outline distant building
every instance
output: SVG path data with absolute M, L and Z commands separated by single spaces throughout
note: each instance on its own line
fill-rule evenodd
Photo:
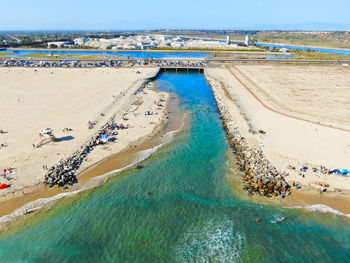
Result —
M 77 46 L 83 46 L 86 42 L 90 40 L 89 38 L 77 38 L 73 40 L 74 44 Z
M 280 52 L 286 53 L 291 51 L 287 48 L 280 48 Z
M 58 46 L 56 47 L 60 48 L 64 46 L 69 46 L 70 44 L 70 42 L 65 42 L 59 41 L 57 42 L 49 42 L 47 43 L 47 47 L 49 48 L 52 46 L 50 45 Z
M 248 35 L 246 35 L 245 40 L 245 45 L 248 46 L 250 45 L 250 36 Z
M 227 35 L 227 41 L 226 39 L 227 44 L 230 44 L 231 40 L 231 39 L 230 35 Z

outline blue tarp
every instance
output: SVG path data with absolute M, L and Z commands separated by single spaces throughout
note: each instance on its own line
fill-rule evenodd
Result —
M 330 172 L 332 173 L 339 173 L 340 175 L 341 171 L 339 169 L 335 169 Z
M 107 140 L 109 137 L 110 136 L 106 134 L 106 135 L 101 136 L 102 141 L 103 140 Z
M 341 173 L 341 175 L 346 175 L 350 173 L 349 170 L 345 169 L 343 169 Z
M 339 174 L 343 176 L 349 174 L 350 174 L 349 170 L 345 169 L 344 168 L 341 172 L 339 169 L 335 169 L 331 171 L 331 173 L 335 173 Z

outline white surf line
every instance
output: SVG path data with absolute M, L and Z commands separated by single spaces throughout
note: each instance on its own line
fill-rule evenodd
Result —
M 13 212 L 7 215 L 0 217 L 0 227 L 5 224 L 18 217 L 44 208 L 56 201 L 66 197 L 70 197 L 75 195 L 81 192 L 95 188 L 103 183 L 101 182 L 106 182 L 109 178 L 145 160 L 158 151 L 160 148 L 169 143 L 173 140 L 175 134 L 182 130 L 183 125 L 177 130 L 168 132 L 163 136 L 168 140 L 152 148 L 141 151 L 138 154 L 139 158 L 134 162 L 122 168 L 114 170 L 102 175 L 95 177 L 91 178 L 88 182 L 83 185 L 81 189 L 75 191 L 63 193 L 58 194 L 52 197 L 46 198 L 41 198 L 30 202 L 17 209 Z
M 350 218 L 350 214 L 345 214 L 326 205 L 322 204 L 317 204 L 315 205 L 298 206 L 288 207 L 284 207 L 287 209 L 302 209 L 306 210 L 310 212 L 316 212 L 325 214 L 328 213 L 334 214 L 338 216 L 341 216 Z

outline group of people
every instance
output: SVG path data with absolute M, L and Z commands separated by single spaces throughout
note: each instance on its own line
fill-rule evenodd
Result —
M 345 175 L 350 174 L 350 173 L 347 169 L 343 169 L 341 172 L 339 169 L 331 169 L 327 168 L 324 166 L 320 166 L 320 168 L 312 167 L 311 169 L 313 173 L 324 174 L 322 175 L 338 174 Z M 299 171 L 300 173 L 309 171 L 310 169 L 306 166 L 303 164 L 299 164 Z M 288 165 L 287 169 L 295 170 L 296 172 L 297 168 L 294 166 L 290 165 Z
M 108 124 L 106 128 L 102 130 L 101 136 L 96 140 L 95 144 L 105 144 L 110 141 L 114 141 L 115 139 L 116 138 L 111 136 L 119 135 L 118 134 L 118 130 L 121 130 L 130 128 L 130 124 L 125 125 L 123 124 L 118 124 L 113 122 L 109 124 Z
M 14 174 L 15 174 L 14 169 L 15 168 L 5 168 L 7 169 L 3 169 L 0 171 L 1 175 L 1 177 L 4 181 L 5 179 L 7 183 L 10 181 L 11 181 L 14 179 L 9 175 Z M 9 185 L 5 183 L 0 183 L 0 189 L 5 189 L 10 186 L 11 185 Z

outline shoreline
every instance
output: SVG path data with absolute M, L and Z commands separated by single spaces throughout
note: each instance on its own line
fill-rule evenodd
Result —
M 205 74 L 208 82 L 213 92 L 219 112 L 223 121 L 225 131 L 227 135 L 228 143 L 236 158 L 236 166 L 238 163 L 238 176 L 240 179 L 240 188 L 243 188 L 247 191 L 253 193 L 255 186 L 254 175 L 250 171 L 257 165 L 250 166 L 252 154 L 258 146 L 257 141 L 249 137 L 245 138 L 241 136 L 240 129 L 253 130 L 254 128 L 249 121 L 250 117 L 237 103 L 241 104 L 242 101 L 237 102 L 237 98 L 231 98 L 227 91 L 222 87 L 223 83 L 218 83 L 216 79 L 209 75 L 206 68 Z M 285 198 L 277 198 L 273 197 L 273 200 L 277 200 L 282 207 L 303 207 L 306 209 L 311 206 L 323 205 L 328 206 L 330 210 L 334 209 L 345 215 L 350 214 L 350 209 L 347 205 L 349 201 L 349 197 L 350 191 L 346 189 L 341 189 L 341 193 L 332 189 L 320 195 L 320 190 L 314 187 L 308 186 L 301 183 L 302 189 L 292 189 L 291 193 L 287 192 L 292 188 L 290 184 L 297 179 L 286 177 L 283 181 L 289 185 L 284 194 Z M 259 150 L 259 154 L 253 156 L 253 163 L 265 163 L 261 166 L 266 166 L 266 159 L 270 158 L 264 154 Z M 261 178 L 260 173 L 254 173 L 258 174 L 263 188 L 269 184 L 265 179 L 269 180 L 269 176 L 266 177 L 266 173 Z M 233 109 L 226 106 L 229 100 L 235 105 L 234 114 L 231 114 Z M 277 177 L 282 175 L 274 166 L 272 169 L 276 174 Z M 248 176 L 248 188 L 246 180 Z M 259 195 L 264 195 L 267 193 L 263 192 L 264 193 Z M 244 163 L 242 167 L 241 161 Z M 268 200 L 271 198 L 263 198 Z
M 264 155 L 262 151 L 256 147 L 252 147 L 241 134 L 236 123 L 224 102 L 219 90 L 220 85 L 213 79 L 209 77 L 207 72 L 205 71 L 204 75 L 208 83 L 212 90 L 219 113 L 223 123 L 223 128 L 225 131 L 228 144 L 236 158 L 235 166 L 238 168 L 237 171 L 241 176 L 242 180 L 243 189 L 252 195 L 255 193 L 261 196 L 282 196 L 283 199 L 290 194 L 290 186 L 286 181 L 283 174 L 277 171 L 277 170 Z
M 293 191 L 291 195 L 284 199 L 273 197 L 268 198 L 263 196 L 255 195 L 249 195 L 242 187 L 241 178 L 237 174 L 237 168 L 235 156 L 232 153 L 230 147 L 227 152 L 228 158 L 228 166 L 232 172 L 227 177 L 228 182 L 237 195 L 248 202 L 259 204 L 268 205 L 289 209 L 298 209 L 310 212 L 329 213 L 338 216 L 342 216 L 350 218 L 349 198 L 345 195 L 350 195 L 350 191 L 344 191 L 340 193 L 334 193 L 322 194 L 314 188 L 304 189 L 297 191 Z
M 119 153 L 122 153 L 132 148 L 136 148 L 137 144 L 144 144 L 144 142 L 154 137 L 156 133 L 158 133 L 167 122 L 168 114 L 169 94 L 158 91 L 150 90 L 151 94 L 159 94 L 155 96 L 157 97 L 161 95 L 167 97 L 166 104 L 161 110 L 158 115 L 150 116 L 151 120 L 155 118 L 159 119 L 158 124 L 151 122 L 151 125 L 139 135 L 136 130 L 119 131 L 122 137 L 126 136 L 122 133 L 130 133 L 135 135 L 128 135 L 131 140 L 130 142 L 123 140 L 122 144 L 109 144 L 107 148 L 112 148 L 107 151 L 103 149 L 95 149 L 96 154 L 87 158 L 83 163 L 83 164 L 77 172 L 79 178 L 86 169 L 101 162 L 106 159 Z M 12 196 L 5 192 L 2 193 L 2 199 L 0 203 L 2 206 L 0 213 L 1 216 L 5 215 L 19 207 L 42 196 L 38 193 L 49 186 L 42 185 L 44 177 L 38 183 L 27 185 L 14 190 L 9 188 L 12 192 Z M 159 74 L 159 67 L 152 75 L 140 81 L 136 81 L 131 86 L 129 93 L 133 94 L 136 91 L 146 83 L 148 83 Z M 142 106 L 138 111 L 142 111 L 145 106 L 137 102 L 138 105 L 130 105 L 130 108 L 137 109 Z M 52 195 L 54 195 L 65 191 L 62 189 L 58 191 L 55 186 L 52 190 Z M 153 95 L 147 100 L 149 105 L 153 104 L 152 97 Z M 108 111 L 107 117 L 113 115 L 113 112 Z M 5 203 L 8 204 L 13 203 L 5 209 L 4 208 Z M 118 119 L 121 118 L 120 113 L 118 113 Z M 104 118 L 100 121 L 104 124 Z M 140 97 L 137 101 L 142 100 Z M 98 124 L 102 127 L 104 125 Z M 144 96 L 150 96 L 149 94 Z M 134 100 L 136 101 L 136 96 Z
M 169 110 L 172 109 L 173 111 L 169 113 L 169 118 L 155 129 L 154 133 L 141 138 L 130 147 L 120 152 L 111 155 L 88 167 L 78 175 L 79 183 L 67 191 L 61 188 L 49 188 L 42 185 L 33 193 L 25 197 L 20 197 L 1 203 L 3 207 L 10 209 L 6 212 L 0 211 L 0 229 L 7 232 L 11 226 L 17 227 L 18 220 L 22 220 L 23 216 L 30 215 L 29 220 L 37 211 L 40 212 L 50 208 L 58 202 L 65 202 L 66 198 L 73 198 L 78 194 L 83 194 L 96 188 L 105 183 L 109 180 L 120 176 L 120 173 L 129 169 L 136 169 L 136 164 L 142 162 L 150 157 L 161 148 L 166 146 L 173 141 L 173 137 L 183 130 L 184 125 L 186 125 L 186 114 L 178 111 L 174 102 L 170 102 Z M 142 153 L 148 153 L 143 157 L 138 156 Z M 42 200 L 43 204 L 40 203 Z
M 169 113 L 160 125 L 156 127 L 151 134 L 144 136 L 129 144 L 126 148 L 119 152 L 110 155 L 87 167 L 78 174 L 79 182 L 67 191 L 58 187 L 50 188 L 40 185 L 36 188 L 36 191 L 24 196 L 17 197 L 1 203 L 3 209 L 0 212 L 1 229 L 6 229 L 9 224 L 16 223 L 16 220 L 22 218 L 28 210 L 30 215 L 34 212 L 49 208 L 50 209 L 51 205 L 67 197 L 71 197 L 77 194 L 94 189 L 111 178 L 119 177 L 119 173 L 125 170 L 130 169 L 138 163 L 143 161 L 150 157 L 153 153 L 157 152 L 159 148 L 164 147 L 172 141 L 174 136 L 184 128 L 186 115 L 177 109 L 177 102 L 174 96 L 168 103 L 166 109 Z M 31 205 L 41 201 L 48 200 L 43 206 L 27 209 Z M 138 156 L 143 152 L 147 153 L 145 157 Z
M 131 143 L 121 151 L 110 155 L 88 166 L 78 174 L 79 183 L 67 190 L 57 187 L 49 188 L 41 184 L 37 187 L 35 192 L 31 192 L 30 194 L 11 199 L 1 203 L 3 209 L 0 212 L 0 228 L 5 229 L 22 218 L 28 210 L 32 216 L 32 212 L 41 211 L 44 209 L 50 209 L 52 204 L 63 200 L 67 197 L 72 197 L 77 194 L 92 190 L 112 178 L 118 177 L 120 172 L 130 169 L 138 163 L 143 161 L 150 157 L 153 153 L 157 152 L 159 148 L 164 147 L 172 141 L 174 136 L 182 130 L 186 122 L 186 115 L 177 108 L 177 97 L 169 95 L 169 99 L 167 102 L 167 107 L 164 108 L 168 113 L 160 124 L 156 126 L 152 133 L 142 137 Z M 49 200 L 42 206 L 29 209 L 27 207 L 40 201 L 41 200 Z M 140 158 L 138 155 L 144 152 L 148 154 L 144 157 Z

